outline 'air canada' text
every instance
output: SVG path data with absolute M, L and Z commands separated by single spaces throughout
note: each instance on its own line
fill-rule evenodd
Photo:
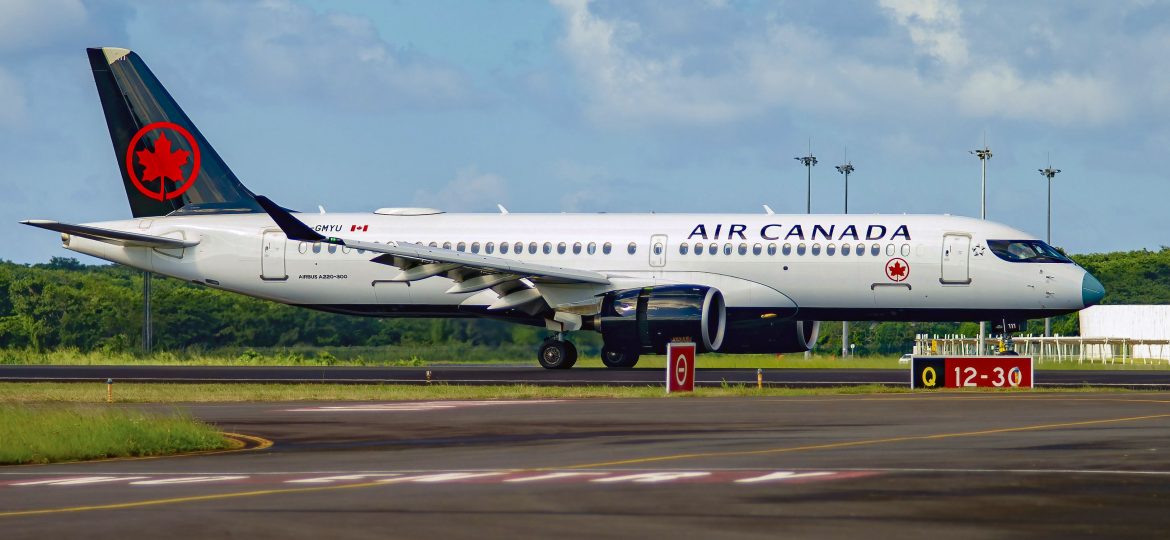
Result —
M 780 224 L 766 224 L 759 229 L 759 238 L 766 240 L 838 240 L 893 240 L 897 239 L 912 240 L 907 225 L 899 225 L 890 232 L 890 227 L 883 225 L 827 225 L 813 225 L 808 229 L 799 224 L 786 227 Z M 715 224 L 712 228 L 705 224 L 698 224 L 686 239 L 717 240 L 725 239 L 729 240 L 736 239 L 747 240 L 747 224 Z

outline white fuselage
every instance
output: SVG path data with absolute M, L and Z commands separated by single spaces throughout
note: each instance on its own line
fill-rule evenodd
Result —
M 586 214 L 466 214 L 388 215 L 363 213 L 303 214 L 296 216 L 323 235 L 379 242 L 413 242 L 554 266 L 597 271 L 610 277 L 611 285 L 547 285 L 539 288 L 551 307 L 580 302 L 610 290 L 674 283 L 712 286 L 723 292 L 728 309 L 753 308 L 775 311 L 779 316 L 804 320 L 983 320 L 1001 317 L 1031 318 L 1070 312 L 1085 307 L 1082 295 L 1083 268 L 1067 263 L 1020 264 L 1002 260 L 985 247 L 988 239 L 1023 240 L 1035 237 L 999 224 L 965 217 L 913 215 Z M 378 254 L 327 244 L 289 241 L 266 214 L 151 217 L 90 225 L 200 242 L 196 247 L 172 250 L 117 246 L 73 236 L 65 244 L 70 249 L 133 267 L 279 302 L 344 312 L 388 316 L 480 314 L 496 298 L 493 292 L 449 294 L 452 280 L 438 276 L 407 283 L 390 281 L 401 269 L 370 261 Z

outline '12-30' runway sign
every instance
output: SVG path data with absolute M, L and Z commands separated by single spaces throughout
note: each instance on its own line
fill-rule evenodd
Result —
M 666 368 L 667 392 L 688 392 L 694 390 L 694 383 L 696 348 L 694 343 L 672 343 L 667 343 L 667 364 Z

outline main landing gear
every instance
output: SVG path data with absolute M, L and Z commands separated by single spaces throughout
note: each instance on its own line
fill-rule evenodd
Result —
M 639 353 L 635 351 L 613 348 L 604 345 L 601 352 L 601 357 L 603 364 L 609 368 L 621 369 L 634 367 L 639 359 Z
M 557 335 L 544 341 L 539 349 L 538 356 L 538 360 L 542 367 L 549 369 L 567 369 L 572 367 L 578 359 L 578 353 L 576 348 L 571 342 L 565 341 L 561 335 Z

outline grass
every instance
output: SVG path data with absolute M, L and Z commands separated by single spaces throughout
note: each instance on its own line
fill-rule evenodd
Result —
M 449 400 L 633 398 L 777 397 L 835 395 L 912 393 L 909 388 L 874 385 L 816 388 L 756 387 L 750 384 L 726 384 L 720 387 L 700 387 L 693 393 L 666 394 L 660 385 L 639 387 L 510 385 L 486 386 L 452 385 L 437 383 L 430 385 L 347 385 L 312 383 L 300 384 L 198 384 L 124 383 L 115 385 L 114 396 L 117 403 L 196 403 L 241 402 Z M 0 403 L 100 403 L 106 400 L 105 383 L 0 383 Z M 1046 392 L 1116 391 L 1112 389 L 1084 388 L 1032 390 L 1028 393 Z M 964 392 L 1019 392 L 1019 390 L 963 389 Z
M 535 347 L 527 348 L 506 347 L 502 348 L 440 346 L 431 348 L 414 346 L 410 347 L 359 347 L 330 349 L 303 347 L 288 349 L 257 349 L 177 352 L 165 351 L 147 355 L 125 352 L 79 351 L 75 349 L 64 349 L 42 352 L 20 349 L 0 349 L 0 365 L 175 365 L 198 366 L 419 367 L 465 365 L 505 365 L 536 366 Z M 704 354 L 699 356 L 698 367 L 710 369 L 730 368 L 767 369 L 908 369 L 907 365 L 898 363 L 898 355 L 877 355 L 843 358 L 833 355 L 814 354 L 808 360 L 800 353 L 779 355 L 764 354 L 738 355 Z M 1093 362 L 1035 362 L 1036 369 L 1133 370 L 1170 370 L 1170 363 L 1164 362 L 1145 364 L 1139 362 L 1126 364 Z M 646 355 L 638 363 L 639 368 L 664 368 L 665 356 Z M 583 356 L 576 365 L 580 367 L 604 367 L 597 356 Z
M 438 383 L 430 385 L 346 385 L 313 383 L 303 384 L 199 384 L 123 383 L 114 385 L 114 398 L 119 403 L 231 402 L 264 401 L 384 401 L 407 400 L 635 398 L 658 398 L 666 395 L 661 385 L 640 387 L 511 385 L 485 386 L 453 385 Z M 57 402 L 100 403 L 106 400 L 105 383 L 0 383 L 0 403 L 34 403 Z M 770 387 L 758 389 L 751 385 L 727 385 L 717 388 L 700 388 L 692 395 L 696 397 L 766 396 L 783 396 L 905 392 L 909 390 L 876 385 L 836 388 L 792 388 Z M 688 394 L 672 394 L 674 398 Z
M 161 415 L 117 408 L 67 405 L 0 403 L 0 465 L 42 463 L 117 457 L 160 456 L 186 452 L 227 448 L 230 442 L 213 427 L 180 413 Z

